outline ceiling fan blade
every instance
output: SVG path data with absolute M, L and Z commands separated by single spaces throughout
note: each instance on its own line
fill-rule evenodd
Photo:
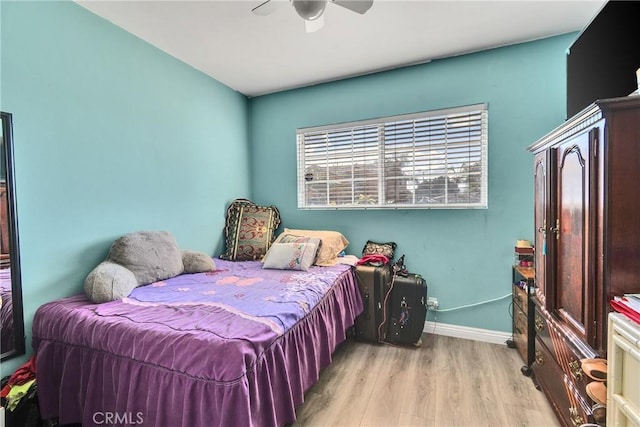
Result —
M 281 1 L 271 0 L 267 0 L 262 3 L 251 10 L 255 15 L 266 16 L 272 13 L 280 7 L 284 3 Z
M 315 32 L 323 28 L 324 24 L 324 17 L 325 16 L 321 15 L 319 17 L 314 20 L 305 20 L 305 27 L 306 33 L 310 33 Z
M 363 14 L 369 10 L 373 4 L 373 0 L 331 0 L 331 2 L 335 4 L 355 12 L 361 14 Z

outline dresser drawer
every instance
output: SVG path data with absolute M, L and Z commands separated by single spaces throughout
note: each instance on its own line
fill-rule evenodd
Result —
M 556 414 L 565 426 L 579 426 L 592 420 L 591 401 L 585 393 L 582 385 L 577 385 L 572 376 L 564 371 L 554 358 L 550 351 L 540 339 L 536 336 L 535 343 L 535 360 L 533 364 L 533 370 L 536 380 L 552 405 Z
M 526 291 L 517 286 L 514 285 L 513 288 L 514 315 L 517 310 L 523 311 L 525 318 L 526 318 L 528 311 L 528 301 Z
M 514 312 L 513 338 L 516 348 L 520 354 L 524 362 L 528 365 L 528 341 L 527 320 L 522 311 L 518 310 L 518 313 Z M 517 310 L 514 305 L 514 311 Z
M 583 372 L 580 363 L 581 359 L 599 357 L 595 352 L 576 337 L 571 335 L 571 333 L 559 328 L 551 316 L 547 312 L 542 310 L 536 305 L 535 307 L 534 324 L 536 339 L 542 342 L 564 372 L 571 377 L 578 387 L 582 390 L 591 379 Z

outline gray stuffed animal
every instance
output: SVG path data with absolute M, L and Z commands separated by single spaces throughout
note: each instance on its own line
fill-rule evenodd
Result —
M 185 273 L 194 273 L 210 271 L 216 269 L 213 259 L 203 252 L 184 250 L 180 250 L 173 235 L 165 231 L 143 231 L 128 234 L 121 237 L 112 244 L 108 257 L 89 273 L 84 282 L 84 289 L 87 296 L 93 303 L 100 303 L 117 300 L 128 296 L 135 287 L 159 281 Z

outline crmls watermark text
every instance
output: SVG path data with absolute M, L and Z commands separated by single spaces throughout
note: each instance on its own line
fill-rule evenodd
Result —
M 98 425 L 138 425 L 144 423 L 144 414 L 141 412 L 135 412 L 137 413 L 129 412 L 120 413 L 116 412 L 95 412 L 92 418 L 94 423 Z

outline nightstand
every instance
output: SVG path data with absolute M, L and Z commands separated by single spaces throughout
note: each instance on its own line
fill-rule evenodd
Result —
M 521 369 L 522 373 L 527 376 L 531 375 L 531 366 L 534 361 L 534 343 L 535 335 L 534 314 L 535 310 L 531 296 L 534 291 L 535 269 L 532 267 L 513 266 L 513 284 L 512 288 L 513 308 L 513 320 L 512 324 L 513 338 L 514 345 L 520 354 L 525 364 Z

